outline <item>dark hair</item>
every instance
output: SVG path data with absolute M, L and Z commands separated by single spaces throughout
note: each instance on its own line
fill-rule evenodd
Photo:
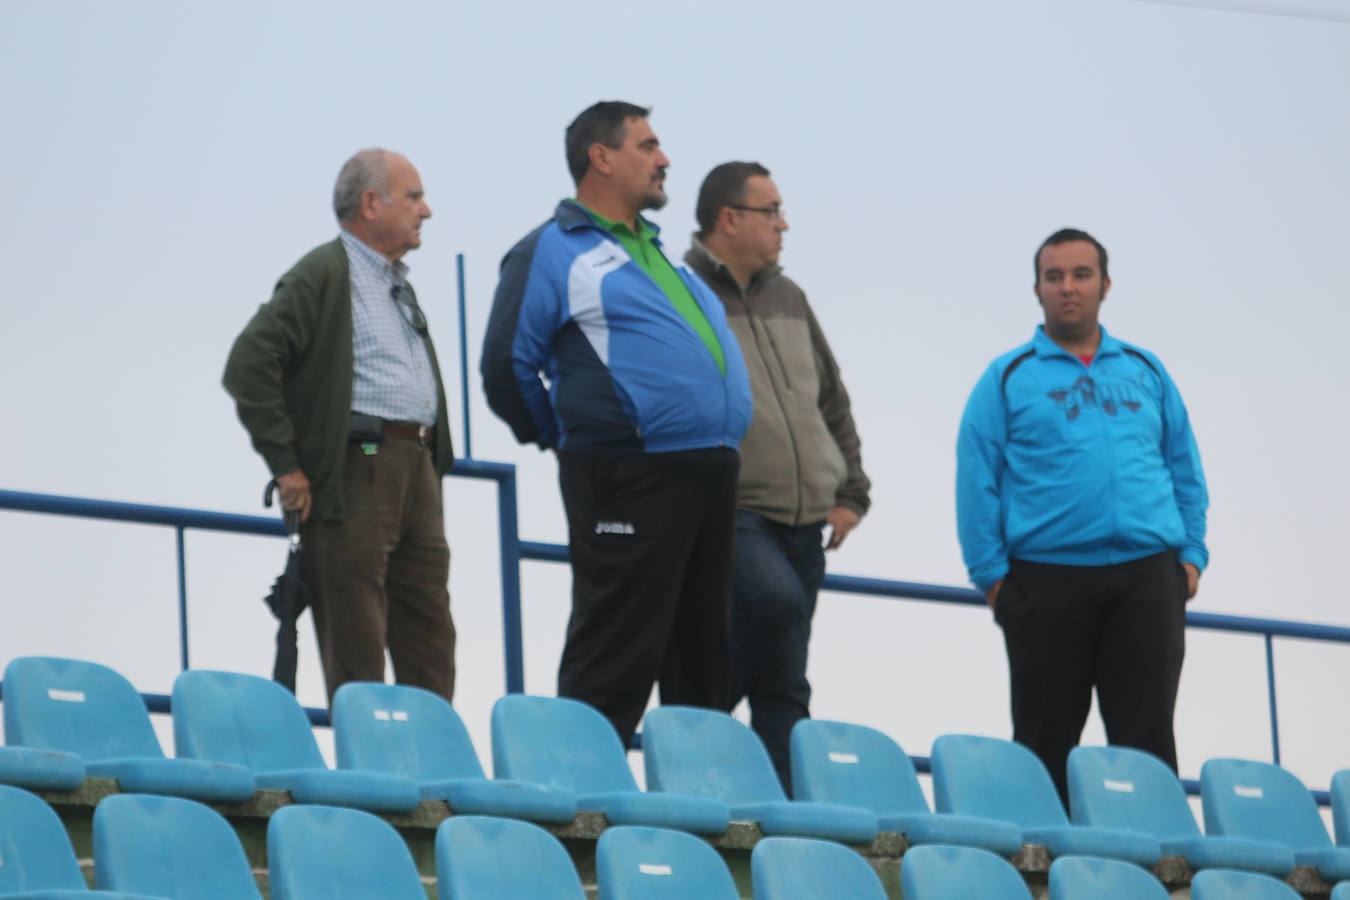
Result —
M 705 178 L 700 188 L 696 208 L 696 217 L 699 227 L 698 237 L 703 238 L 713 231 L 718 213 L 722 208 L 744 203 L 747 182 L 752 176 L 770 176 L 770 171 L 758 162 L 731 161 L 715 166 Z
M 1104 246 L 1093 236 L 1082 230 L 1070 228 L 1065 228 L 1057 231 L 1045 239 L 1036 252 L 1033 262 L 1036 284 L 1039 284 L 1040 277 L 1039 262 L 1042 251 L 1047 247 L 1060 245 L 1066 243 L 1079 241 L 1088 242 L 1094 246 L 1097 253 L 1100 272 L 1103 281 L 1108 280 L 1108 255 Z
M 565 132 L 565 150 L 568 167 L 575 183 L 579 184 L 589 167 L 589 147 L 598 142 L 612 149 L 618 149 L 622 144 L 625 134 L 625 120 L 632 118 L 646 118 L 650 113 L 651 109 L 620 101 L 602 101 L 596 103 L 582 112 L 570 123 Z

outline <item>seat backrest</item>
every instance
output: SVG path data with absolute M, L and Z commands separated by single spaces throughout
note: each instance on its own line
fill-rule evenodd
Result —
M 769 837 L 761 840 L 755 845 L 751 855 L 751 869 L 754 900 L 815 900 L 827 897 L 846 897 L 850 900 L 884 900 L 886 893 L 877 874 L 858 853 L 834 842 L 807 838 Z
M 968 847 L 934 845 L 912 847 L 903 855 L 900 876 L 903 896 L 908 900 L 1031 900 L 1032 895 L 1020 874 L 1009 862 L 986 850 Z
M 1191 884 L 1191 900 L 1298 900 L 1300 895 L 1287 884 L 1267 875 L 1256 873 L 1217 869 L 1209 869 L 1195 874 Z
M 201 803 L 181 798 L 132 794 L 115 794 L 100 801 L 94 812 L 93 822 L 96 881 L 99 889 L 168 897 L 178 900 L 261 900 L 259 892 L 236 833 L 221 815 Z
M 445 698 L 420 688 L 367 682 L 351 682 L 339 687 L 331 704 L 337 766 L 343 768 L 403 775 L 422 783 L 460 778 L 481 779 L 485 776 L 462 719 Z
M 804 718 L 793 727 L 790 741 L 793 796 L 799 800 L 831 803 L 867 808 L 878 814 L 928 813 L 929 809 L 911 760 L 894 740 L 881 732 L 866 726 Z
M 1049 875 L 1049 900 L 1142 900 L 1167 900 L 1169 892 L 1154 875 L 1137 865 L 1127 862 L 1082 856 L 1069 856 L 1057 859 L 1052 863 Z
M 585 894 L 570 857 L 556 838 L 537 826 L 527 822 L 480 816 L 454 816 L 444 821 L 438 829 L 435 841 L 439 898 L 446 900 L 584 900 Z
M 688 833 L 640 826 L 622 826 L 605 829 L 596 846 L 596 867 L 599 896 L 607 900 L 737 900 L 739 896 L 733 879 L 724 861 L 708 843 Z
M 1350 900 L 1350 881 L 1344 881 L 1335 886 L 1332 891 L 1330 896 L 1330 900 Z
M 426 894 L 408 846 L 392 826 L 378 817 L 364 811 L 315 805 L 292 805 L 276 811 L 269 820 L 267 836 L 270 897 L 274 900 L 326 900 L 337 897 L 378 897 L 387 900 L 425 900 Z
M 494 705 L 491 718 L 492 748 L 495 777 L 540 784 L 583 795 L 639 790 L 618 735 L 609 721 L 591 706 L 576 700 L 511 694 L 500 698 Z
M 86 763 L 117 758 L 162 758 L 163 754 L 142 698 L 126 678 L 106 666 L 91 662 L 49 657 L 25 657 L 12 660 L 5 670 L 3 714 L 7 744 L 68 752 L 80 756 Z
M 1025 746 L 1009 741 L 969 735 L 943 735 L 934 742 L 932 756 L 932 775 L 935 805 L 938 812 L 978 816 L 1009 822 L 1024 829 L 1069 825 L 1068 819 L 1050 776 L 1043 763 Z
M 1079 746 L 1070 752 L 1067 771 L 1072 821 L 1077 824 L 1143 832 L 1161 839 L 1176 839 L 1198 837 L 1200 833 L 1180 782 L 1175 774 L 1158 758 L 1143 751 L 1120 747 L 1093 747 Z
M 1281 767 L 1266 763 L 1233 759 L 1210 759 L 1203 764 L 1201 774 L 1201 791 L 1206 833 L 1275 842 L 1296 849 L 1319 849 L 1332 846 L 1312 795 L 1298 778 Z
M 724 712 L 683 706 L 662 706 L 647 712 L 643 724 L 643 755 L 648 790 L 716 798 L 733 805 L 787 800 L 762 740 L 748 726 Z
M 84 890 L 86 885 L 67 833 L 57 814 L 41 799 L 25 790 L 0 784 L 0 896 L 42 890 Z
M 173 720 L 176 752 L 179 756 L 240 765 L 259 773 L 297 769 L 326 768 L 308 719 L 296 698 L 278 683 L 253 675 L 205 670 L 194 670 L 181 673 L 175 680 L 172 697 Z
M 1350 769 L 1338 771 L 1332 778 L 1330 789 L 1331 803 L 1336 844 L 1339 846 L 1350 847 Z

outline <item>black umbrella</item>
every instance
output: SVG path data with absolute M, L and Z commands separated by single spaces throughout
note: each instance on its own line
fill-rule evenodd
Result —
M 279 622 L 276 640 L 276 655 L 272 679 L 294 694 L 297 668 L 297 620 L 310 603 L 311 593 L 309 585 L 304 581 L 301 569 L 301 538 L 299 533 L 300 515 L 299 510 L 284 510 L 283 517 L 288 534 L 287 561 L 283 572 L 275 581 L 265 601 Z M 265 489 L 264 506 L 270 508 L 277 483 L 274 478 Z

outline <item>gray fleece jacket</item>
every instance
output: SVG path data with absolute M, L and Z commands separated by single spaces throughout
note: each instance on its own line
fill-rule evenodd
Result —
M 822 521 L 833 506 L 844 506 L 863 516 L 869 507 L 870 481 L 862 469 L 859 438 L 837 363 L 801 288 L 775 265 L 755 275 L 743 290 L 728 268 L 695 239 L 684 261 L 713 288 L 725 307 L 730 328 L 738 340 L 749 374 L 754 410 L 750 427 L 742 441 L 737 506 L 779 523 L 794 526 Z

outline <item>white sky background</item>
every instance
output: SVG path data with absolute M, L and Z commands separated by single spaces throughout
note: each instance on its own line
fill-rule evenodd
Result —
M 688 0 L 663 4 L 407 3 L 386 10 L 350 3 L 4 2 L 0 4 L 0 257 L 6 276 L 0 332 L 0 488 L 256 513 L 266 475 L 218 382 L 228 345 L 286 267 L 337 230 L 328 207 L 336 169 L 355 148 L 378 144 L 406 153 L 420 169 L 435 214 L 409 264 L 443 361 L 456 441 L 462 453 L 453 254 L 467 254 L 474 455 L 520 465 L 522 537 L 565 541 L 553 458 L 517 444 L 481 401 L 477 356 L 501 254 L 573 190 L 562 157 L 562 128 L 596 98 L 619 98 L 656 106 L 651 120 L 671 159 L 668 208 L 655 215 L 676 257 L 686 248 L 697 186 L 711 165 L 737 157 L 771 167 L 791 215 L 783 263 L 808 292 L 845 371 L 874 484 L 874 511 L 830 563 L 834 572 L 965 585 L 953 518 L 954 437 L 965 397 L 989 359 L 1026 339 L 1040 316 L 1031 289 L 1031 252 L 1045 235 L 1066 224 L 1091 229 L 1111 250 L 1114 287 L 1102 317 L 1113 333 L 1157 351 L 1177 380 L 1192 414 L 1211 488 L 1211 562 L 1194 609 L 1350 625 L 1344 592 L 1347 414 L 1343 353 L 1350 274 L 1350 23 L 1113 0 L 781 3 Z M 168 692 L 177 669 L 173 531 L 0 512 L 0 660 L 41 652 L 101 660 L 125 673 L 143 690 Z M 818 613 L 811 668 L 817 716 L 872 723 L 918 754 L 941 732 L 1010 733 L 1002 637 L 984 611 L 825 594 Z M 273 624 L 260 599 L 283 561 L 280 541 L 192 532 L 188 545 L 193 665 L 269 674 Z M 458 706 L 487 759 L 489 706 L 503 689 L 494 489 L 487 483 L 447 480 L 454 612 L 460 633 Z M 1261 639 L 1191 632 L 1178 718 L 1182 772 L 1194 776 L 1207 756 L 1269 756 Z M 1276 652 L 1285 763 L 1315 787 L 1350 762 L 1350 647 L 1279 641 Z M 524 565 L 527 689 L 551 694 L 569 600 L 565 568 L 530 562 Z M 309 620 L 303 623 L 301 699 L 323 701 Z M 1103 740 L 1094 718 L 1084 740 Z

